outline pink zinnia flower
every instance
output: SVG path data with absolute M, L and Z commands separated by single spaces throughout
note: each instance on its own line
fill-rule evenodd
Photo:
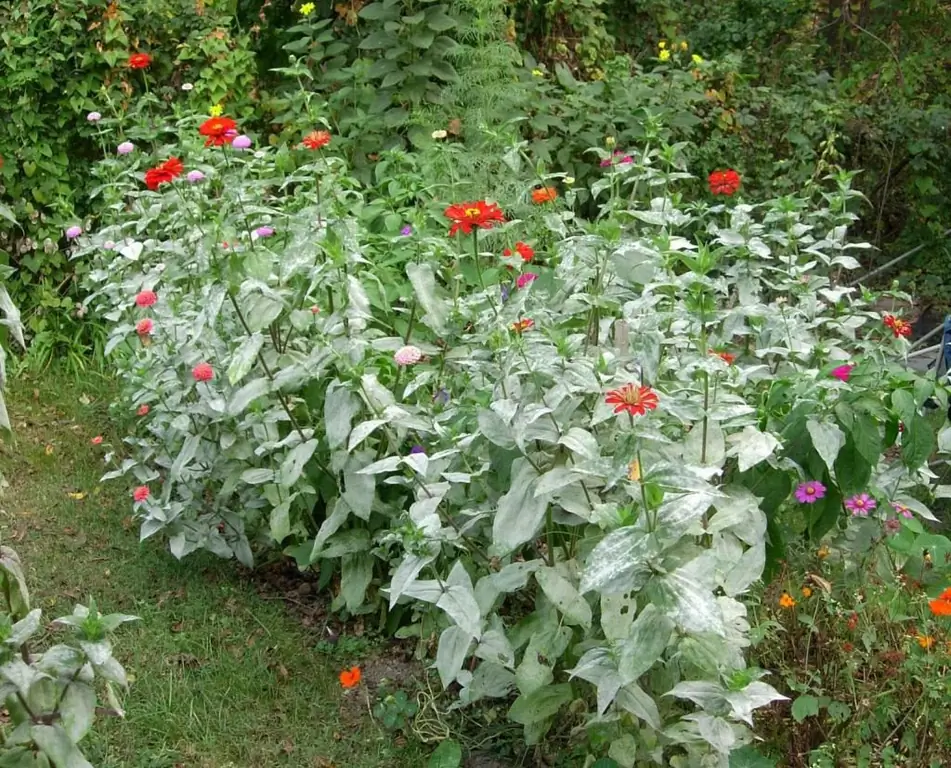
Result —
M 140 307 L 149 307 L 153 305 L 157 302 L 157 294 L 150 290 L 143 290 L 136 295 L 135 300 L 136 305 Z
M 135 502 L 141 502 L 146 500 L 150 495 L 150 490 L 148 486 L 140 486 L 134 489 L 133 496 Z
M 867 516 L 870 511 L 875 509 L 877 505 L 876 501 L 866 493 L 862 493 L 854 496 L 848 499 L 844 502 L 845 507 L 852 512 L 853 516 Z
M 137 410 L 137 415 L 141 417 L 149 414 L 150 410 L 150 406 L 147 404 L 142 404 Z
M 408 345 L 397 350 L 394 355 L 394 361 L 401 366 L 407 366 L 419 362 L 422 357 L 422 353 L 420 349 L 412 345 Z
M 521 289 L 525 287 L 534 281 L 538 276 L 537 274 L 529 272 L 519 275 L 516 282 L 517 288 Z
M 103 438 L 101 435 L 97 435 L 99 436 L 96 436 L 91 439 L 91 443 L 94 445 L 99 445 L 103 442 Z
M 824 497 L 826 492 L 826 487 L 822 484 L 816 481 L 808 481 L 799 485 L 795 492 L 795 497 L 801 503 L 811 504 Z
M 187 173 L 186 178 L 189 182 L 194 184 L 203 180 L 205 176 L 201 171 L 197 170 L 192 170 Z
M 117 153 L 121 155 L 126 155 L 131 153 L 134 151 L 135 147 L 133 143 L 129 141 L 121 142 L 117 147 Z
M 850 377 L 853 366 L 850 364 L 846 364 L 837 367 L 831 371 L 830 375 L 838 379 L 843 382 L 848 382 Z
M 255 234 L 260 238 L 265 238 L 270 236 L 274 234 L 274 229 L 268 226 L 262 226 L 254 230 L 254 234 Z
M 209 381 L 213 378 L 214 374 L 212 366 L 206 362 L 202 362 L 195 366 L 192 371 L 193 378 L 198 382 L 205 382 Z
M 252 143 L 250 137 L 243 135 L 238 135 L 233 139 L 231 143 L 234 148 L 239 149 L 247 149 L 251 147 Z
M 136 332 L 141 336 L 148 336 L 152 332 L 154 325 L 153 321 L 149 318 L 144 318 L 139 321 L 136 326 Z
M 82 229 L 78 226 L 74 225 L 66 229 L 65 234 L 66 238 L 71 240 L 76 238 L 82 233 Z
M 907 519 L 911 519 L 913 516 L 911 509 L 905 505 L 899 502 L 891 502 L 892 508 L 899 514 Z

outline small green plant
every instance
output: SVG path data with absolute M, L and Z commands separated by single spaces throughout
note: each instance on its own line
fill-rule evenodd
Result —
M 377 703 L 373 707 L 373 715 L 385 730 L 404 733 L 410 733 L 410 723 L 419 710 L 416 700 L 411 698 L 404 690 L 400 689 L 393 691 L 384 686 L 380 687 Z

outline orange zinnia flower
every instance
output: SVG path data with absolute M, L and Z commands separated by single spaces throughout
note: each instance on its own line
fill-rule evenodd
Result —
M 812 589 L 808 586 L 804 586 L 801 590 L 803 597 L 807 598 L 811 597 L 812 593 Z
M 474 227 L 490 229 L 497 223 L 504 223 L 505 219 L 502 211 L 497 204 L 484 201 L 477 201 L 451 205 L 445 209 L 444 215 L 454 222 L 449 231 L 450 236 L 454 235 L 460 230 L 465 234 L 471 234 Z
M 212 117 L 204 122 L 199 129 L 200 134 L 207 137 L 205 146 L 222 146 L 229 142 L 236 131 L 236 122 L 232 119 L 228 117 Z
M 935 641 L 934 637 L 927 635 L 918 635 L 916 639 L 918 643 L 921 648 L 926 650 L 930 649 L 933 645 Z
M 781 596 L 778 602 L 781 607 L 785 609 L 790 609 L 796 606 L 797 602 L 792 596 L 785 592 Z
M 130 68 L 135 69 L 144 69 L 149 67 L 152 62 L 152 57 L 146 53 L 136 53 L 130 55 L 127 63 Z
M 524 318 L 514 323 L 513 323 L 511 327 L 513 331 L 520 334 L 524 331 L 529 330 L 534 327 L 534 321 L 528 318 Z
M 331 140 L 331 134 L 327 131 L 322 130 L 312 132 L 303 138 L 302 145 L 306 148 L 312 150 L 317 150 L 329 144 Z
M 951 616 L 951 588 L 947 588 L 935 599 L 929 601 L 929 606 L 932 613 L 938 616 Z
M 346 669 L 340 672 L 339 679 L 341 686 L 346 689 L 352 688 L 359 684 L 361 677 L 361 669 L 357 666 L 355 666 L 350 669 Z
M 553 187 L 543 187 L 532 190 L 531 196 L 534 204 L 542 204 L 552 202 L 557 199 L 558 195 L 557 190 Z
M 605 403 L 615 406 L 614 413 L 626 412 L 632 415 L 643 415 L 649 410 L 657 409 L 659 401 L 657 393 L 648 386 L 639 386 L 629 383 L 606 393 Z

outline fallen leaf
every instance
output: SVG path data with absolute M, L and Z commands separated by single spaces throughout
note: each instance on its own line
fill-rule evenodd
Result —
M 79 398 L 79 402 L 83 405 L 87 406 L 91 404 L 92 400 L 88 395 L 84 393 Z
M 47 444 L 45 448 L 45 454 L 48 456 L 52 455 L 54 451 L 54 448 L 52 444 Z
M 86 492 L 67 492 L 67 496 L 71 499 L 78 500 L 83 500 L 86 496 Z
M 282 754 L 288 755 L 292 754 L 295 748 L 294 743 L 289 739 L 284 739 L 282 743 L 281 750 Z
M 184 621 L 179 621 L 174 623 L 171 627 L 171 631 L 174 633 L 179 633 L 183 631 L 184 627 Z

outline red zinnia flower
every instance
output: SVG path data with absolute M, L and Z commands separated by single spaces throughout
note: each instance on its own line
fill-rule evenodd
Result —
M 346 669 L 340 672 L 339 679 L 341 686 L 346 689 L 352 688 L 359 684 L 362 676 L 359 666 L 355 666 L 350 669 Z
M 721 351 L 711 350 L 711 353 L 716 355 L 724 361 L 729 365 L 732 365 L 736 359 L 736 355 L 726 351 Z
M 99 436 L 96 436 L 91 439 L 91 443 L 95 445 L 99 445 L 103 442 L 103 438 L 101 435 L 97 435 Z
M 133 497 L 136 502 L 141 502 L 147 499 L 150 494 L 150 490 L 148 486 L 140 486 L 135 489 L 133 493 Z
M 331 134 L 327 131 L 322 130 L 312 132 L 303 138 L 302 145 L 306 148 L 312 150 L 317 150 L 329 144 L 331 140 Z
M 532 190 L 531 196 L 534 204 L 542 204 L 555 201 L 558 196 L 557 190 L 553 187 L 543 187 Z
M 147 187 L 151 190 L 155 190 L 161 185 L 170 182 L 182 174 L 183 168 L 183 163 L 176 157 L 171 157 L 160 165 L 148 170 L 145 174 L 145 182 Z
M 531 262 L 535 252 L 529 245 L 519 240 L 515 245 L 514 251 L 508 248 L 504 249 L 503 254 L 506 258 L 513 256 L 514 252 L 516 252 L 520 255 L 524 262 Z
M 896 317 L 890 314 L 886 314 L 883 319 L 884 325 L 891 329 L 895 338 L 904 337 L 910 337 L 912 333 L 912 325 L 906 321 Z
M 632 383 L 628 383 L 614 390 L 607 392 L 605 400 L 607 404 L 615 406 L 614 413 L 626 412 L 632 415 L 643 415 L 649 410 L 657 409 L 659 401 L 657 393 L 648 386 L 637 386 Z
M 154 325 L 153 321 L 149 318 L 144 318 L 137 323 L 136 328 L 136 332 L 141 336 L 148 336 L 152 332 Z
M 732 196 L 739 189 L 741 182 L 739 174 L 734 169 L 727 169 L 725 170 L 716 170 L 711 173 L 708 178 L 708 182 L 710 190 L 713 195 L 723 195 Z
M 150 406 L 147 404 L 142 404 L 137 410 L 137 415 L 141 417 L 149 414 L 150 410 Z
M 213 378 L 214 374 L 212 366 L 206 362 L 202 362 L 195 366 L 192 371 L 193 378 L 198 382 L 205 382 L 209 381 Z
M 149 67 L 152 62 L 152 58 L 149 54 L 143 53 L 136 53 L 130 55 L 127 63 L 130 69 L 144 69 Z
M 212 117 L 204 122 L 199 129 L 200 134 L 207 137 L 205 146 L 222 146 L 229 142 L 233 135 L 228 133 L 236 130 L 236 122 L 232 119 L 228 117 Z
M 136 305 L 140 307 L 148 307 L 154 305 L 157 301 L 157 297 L 156 293 L 150 290 L 143 290 L 136 295 L 135 300 Z
M 514 323 L 513 323 L 511 327 L 513 331 L 519 334 L 534 327 L 534 321 L 528 318 L 524 318 Z
M 450 236 L 454 235 L 460 230 L 465 234 L 470 234 L 474 227 L 490 229 L 497 223 L 504 223 L 505 219 L 502 211 L 497 204 L 484 201 L 477 201 L 451 205 L 445 209 L 444 215 L 454 222 L 449 231 Z

